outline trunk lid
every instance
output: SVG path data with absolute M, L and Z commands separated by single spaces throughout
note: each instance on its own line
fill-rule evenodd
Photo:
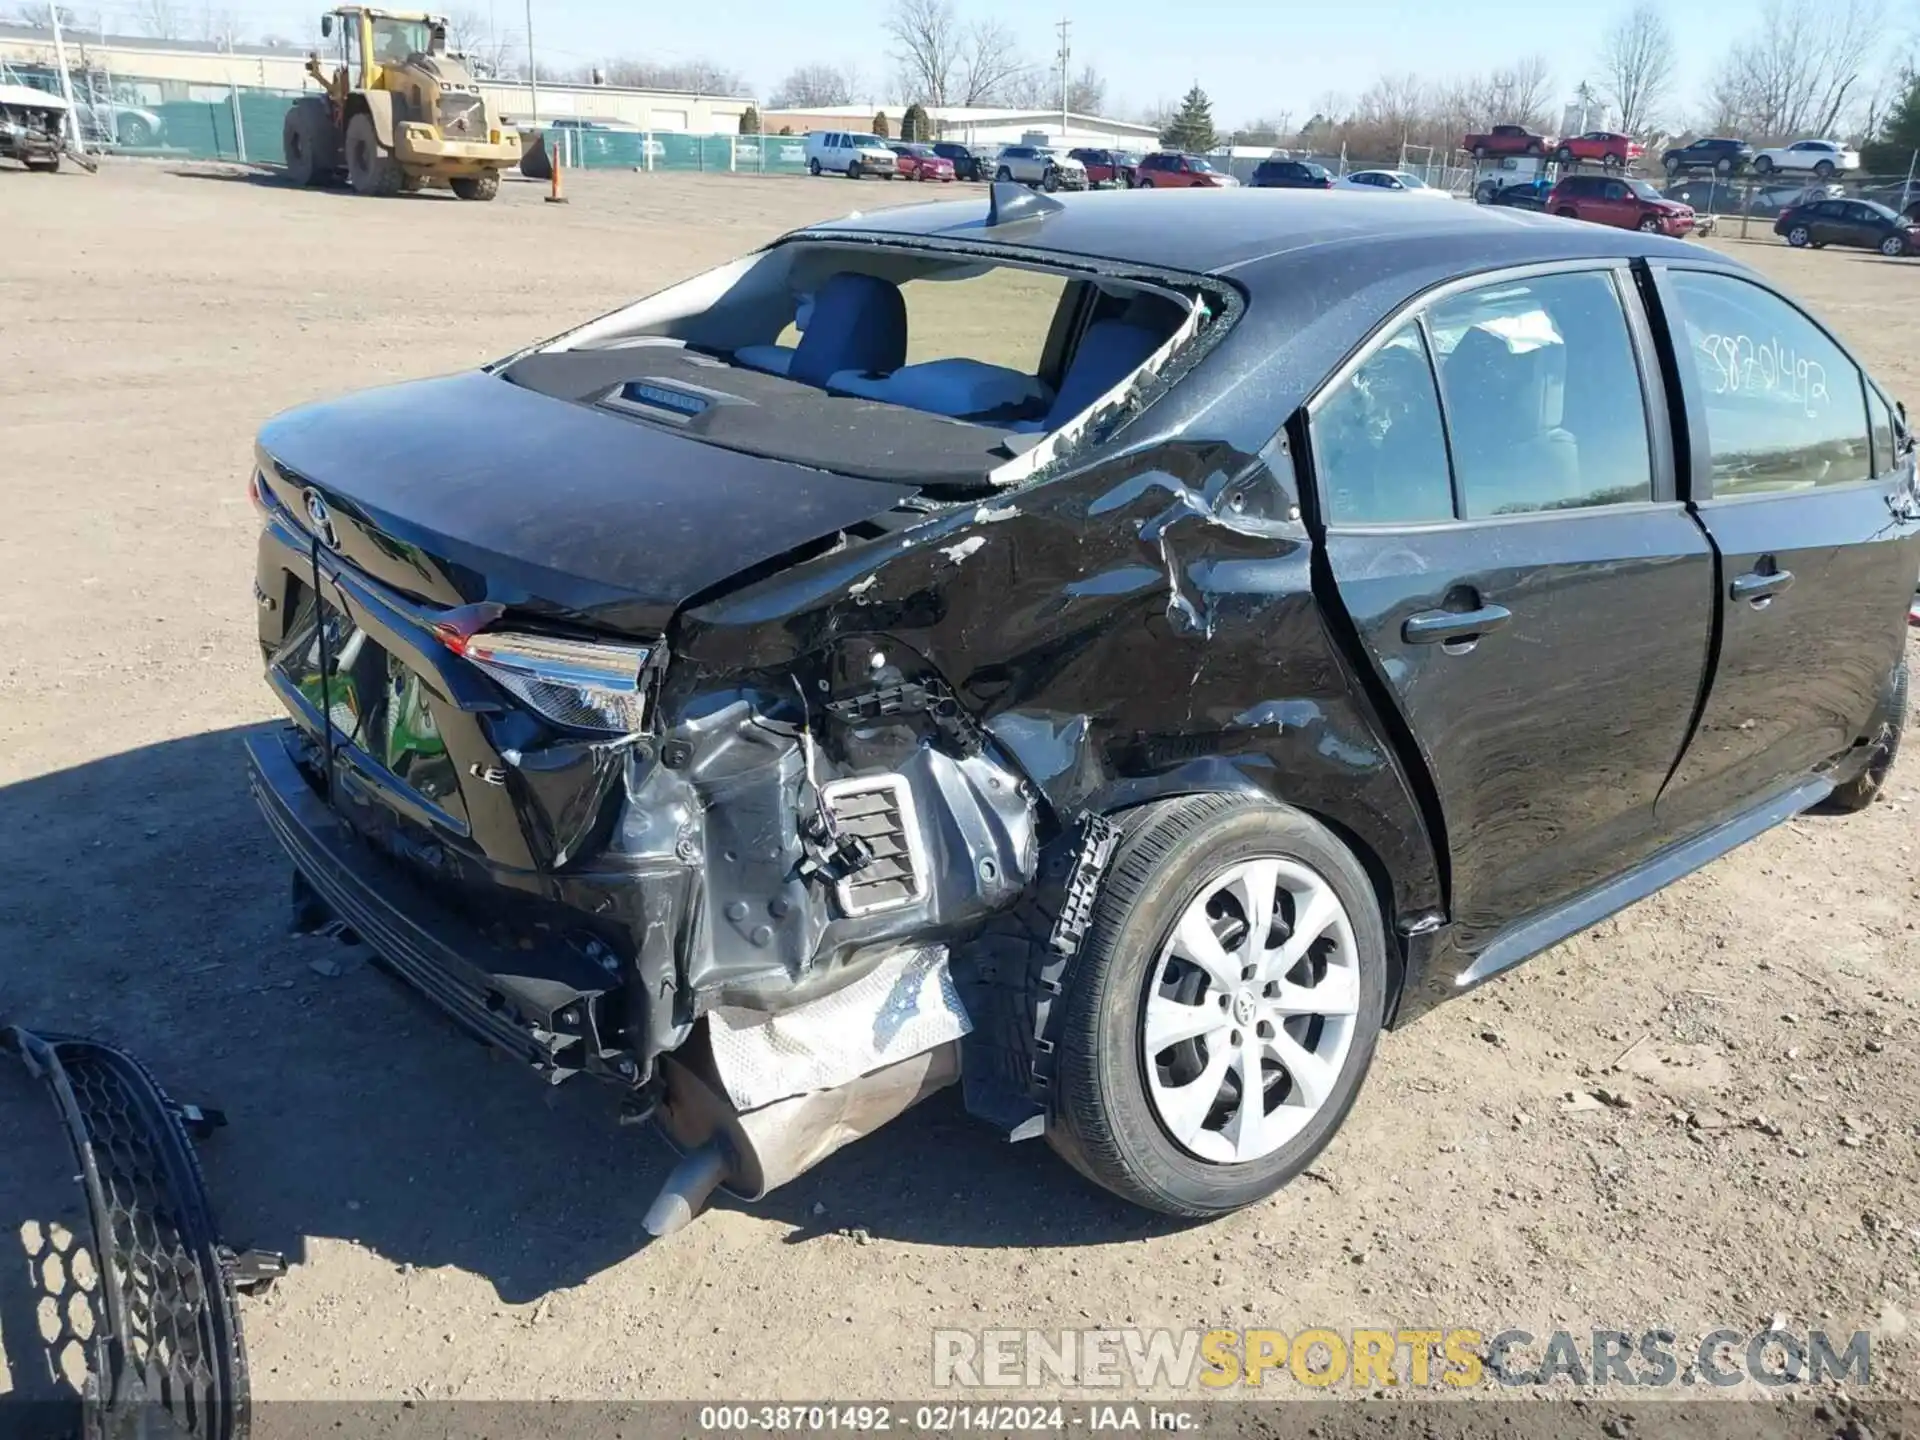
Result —
M 518 610 L 638 635 L 658 637 L 682 602 L 739 574 L 891 509 L 917 492 L 914 486 L 850 477 L 725 449 L 476 372 L 376 389 L 290 411 L 267 423 L 257 445 L 260 470 L 275 498 L 346 562 L 386 586 L 428 604 L 452 606 L 491 599 Z

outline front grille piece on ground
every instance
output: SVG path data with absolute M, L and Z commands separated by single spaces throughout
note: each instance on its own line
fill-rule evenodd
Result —
M 197 1440 L 244 1440 L 249 1428 L 249 1384 L 235 1283 L 266 1280 L 283 1268 L 277 1257 L 235 1256 L 221 1246 L 190 1134 L 224 1123 L 222 1116 L 171 1101 L 138 1060 L 102 1042 L 12 1029 L 0 1031 L 0 1049 L 14 1051 L 51 1090 L 74 1154 L 92 1229 L 90 1249 L 57 1245 L 50 1236 L 34 1260 L 36 1286 L 54 1301 L 60 1332 L 47 1340 L 57 1370 L 70 1375 L 84 1364 L 81 1432 L 85 1437 L 177 1434 Z M 59 1353 L 77 1345 L 79 1357 Z
M 842 913 L 851 918 L 914 904 L 927 894 L 927 868 L 908 781 L 898 774 L 841 779 L 821 786 L 821 797 L 839 833 L 857 840 L 866 860 L 835 883 L 835 890 Z

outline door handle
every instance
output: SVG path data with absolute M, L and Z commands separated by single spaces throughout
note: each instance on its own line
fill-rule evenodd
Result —
M 1784 592 L 1793 584 L 1793 572 L 1782 570 L 1767 573 L 1757 570 L 1748 572 L 1735 578 L 1729 589 L 1733 600 L 1748 600 L 1757 607 L 1763 605 L 1775 595 Z
M 1410 644 L 1432 644 L 1476 638 L 1506 625 L 1511 618 L 1511 612 L 1502 606 L 1487 604 L 1468 611 L 1437 610 L 1421 613 L 1407 618 L 1402 627 L 1403 639 Z

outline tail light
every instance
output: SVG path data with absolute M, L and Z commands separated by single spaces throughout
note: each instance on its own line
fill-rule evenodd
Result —
M 537 713 L 559 726 L 611 735 L 633 734 L 642 727 L 646 709 L 641 674 L 651 652 L 649 647 L 585 641 L 521 632 L 464 633 L 457 625 L 435 626 L 435 632 L 447 648 L 464 657 Z

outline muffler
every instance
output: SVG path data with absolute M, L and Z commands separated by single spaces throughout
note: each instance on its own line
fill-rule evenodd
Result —
M 734 1106 L 717 1074 L 703 1034 L 681 1050 L 661 1059 L 665 1092 L 654 1118 L 682 1157 L 650 1207 L 642 1223 L 656 1239 L 681 1229 L 700 1213 L 716 1188 L 743 1200 L 758 1200 L 851 1142 L 873 1132 L 960 1077 L 960 1043 L 951 1040 L 833 1087 L 800 1093 L 744 1112 Z

